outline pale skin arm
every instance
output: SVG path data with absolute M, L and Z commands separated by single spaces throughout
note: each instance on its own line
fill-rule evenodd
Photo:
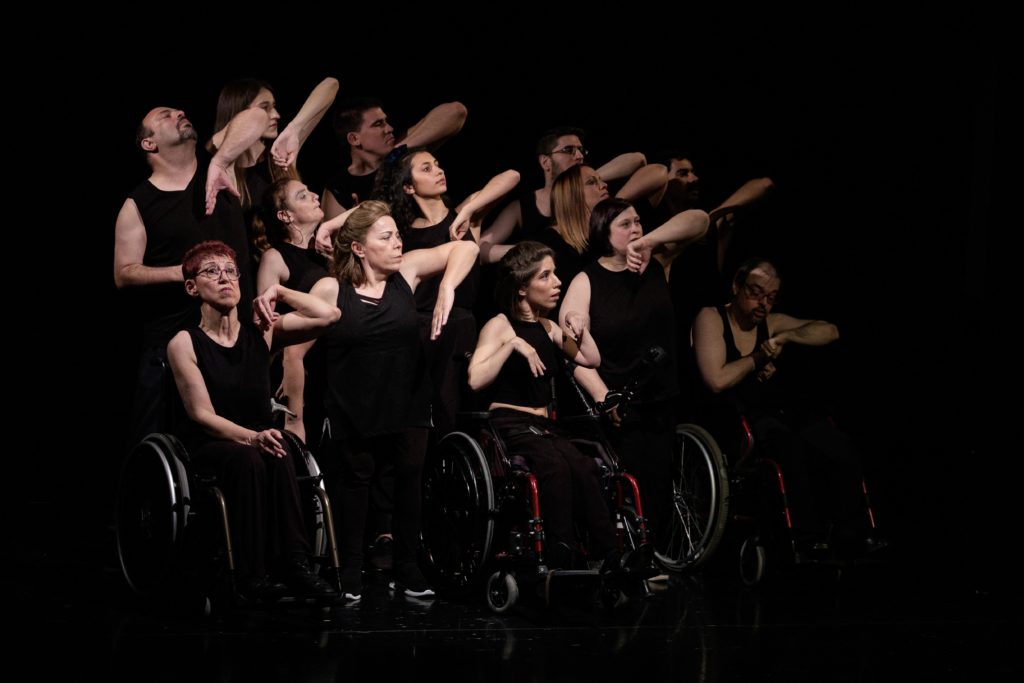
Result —
M 263 292 L 273 285 L 285 283 L 289 279 L 290 272 L 279 251 L 273 247 L 262 253 L 256 278 L 256 291 Z
M 597 368 L 600 364 L 600 353 L 595 341 L 590 333 L 588 328 L 584 328 L 577 340 L 565 334 L 560 326 L 543 318 L 542 323 L 550 334 L 553 342 L 561 349 L 564 355 L 579 366 L 587 368 Z
M 226 190 L 237 197 L 240 193 L 236 187 L 230 170 L 237 159 L 257 143 L 269 124 L 270 120 L 268 113 L 262 109 L 245 109 L 235 116 L 225 128 L 219 146 L 215 135 L 214 143 L 217 147 L 217 151 L 210 163 L 206 185 L 206 214 L 211 215 L 215 207 L 217 194 L 222 190 Z
M 344 223 L 356 207 L 344 211 L 330 219 L 322 222 L 317 228 L 314 237 L 315 248 L 317 252 L 324 256 L 331 257 L 333 253 L 333 240 L 334 236 Z
M 667 268 L 675 257 L 690 243 L 701 238 L 707 231 L 709 223 L 708 214 L 701 210 L 691 209 L 677 214 L 665 223 L 647 234 L 627 244 L 627 265 L 630 270 L 644 272 L 652 254 Z
M 545 368 L 534 348 L 524 340 L 518 337 L 505 315 L 499 314 L 486 323 L 479 335 L 477 345 L 470 360 L 468 372 L 468 382 L 472 390 L 479 391 L 493 383 L 504 364 L 514 352 L 520 352 L 527 360 L 532 373 L 536 378 L 544 373 Z
M 488 229 L 480 237 L 480 257 L 482 263 L 496 263 L 514 246 L 505 244 L 517 227 L 521 226 L 522 220 L 520 201 L 516 200 L 511 202 L 501 211 Z
M 193 345 L 188 332 L 181 331 L 168 343 L 167 354 L 174 378 L 185 409 L 190 419 L 199 424 L 204 431 L 215 438 L 257 447 L 262 451 L 277 457 L 285 457 L 287 453 L 283 445 L 283 437 L 277 429 L 270 429 L 259 432 L 241 426 L 216 414 L 204 380 L 198 365 Z
M 663 193 L 668 180 L 668 168 L 662 164 L 650 164 L 636 171 L 616 194 L 616 197 L 633 202 L 646 197 Z
M 158 267 L 146 266 L 142 264 L 147 244 L 147 236 L 143 222 L 135 202 L 130 198 L 125 201 L 118 215 L 115 226 L 114 269 L 114 281 L 118 288 L 184 281 L 181 265 Z
M 452 102 L 440 105 L 431 110 L 427 115 L 408 130 L 406 135 L 400 142 L 410 147 L 421 146 L 438 146 L 461 130 L 468 115 L 468 110 L 461 102 Z
M 698 369 L 704 382 L 712 392 L 719 393 L 737 385 L 748 375 L 757 370 L 757 362 L 752 354 L 727 363 L 725 342 L 723 338 L 723 322 L 716 309 L 708 307 L 701 310 L 694 321 L 693 332 L 693 341 Z
M 712 212 L 718 231 L 718 266 L 720 270 L 724 263 L 726 253 L 734 231 L 734 224 L 731 219 L 732 215 L 729 209 L 750 204 L 760 200 L 775 187 L 770 178 L 765 177 L 747 181 Z
M 639 169 L 647 165 L 646 157 L 640 152 L 620 154 L 609 161 L 596 170 L 598 175 L 606 181 L 615 180 L 629 176 L 633 174 Z
M 286 168 L 296 163 L 298 153 L 312 131 L 322 119 L 336 97 L 339 87 L 337 79 L 328 76 L 314 88 L 297 114 L 280 133 L 270 149 L 275 165 Z
M 839 337 L 838 328 L 833 324 L 820 320 L 804 320 L 783 314 L 771 313 L 768 318 L 769 328 L 772 332 L 772 336 L 762 344 L 762 351 L 772 358 L 777 357 L 784 346 L 790 343 L 811 346 L 823 346 L 836 341 Z
M 590 324 L 589 312 L 591 295 L 591 286 L 588 275 L 582 271 L 574 277 L 567 290 L 560 309 L 559 318 L 559 324 L 570 338 L 578 339 L 584 329 L 588 329 Z
M 340 319 L 341 313 L 334 303 L 310 294 L 290 289 L 278 284 L 273 284 L 253 301 L 253 308 L 264 332 L 265 339 L 272 352 L 289 345 L 305 342 L 315 338 L 329 326 Z M 283 316 L 274 311 L 278 300 L 287 304 L 295 310 Z
M 285 414 L 285 428 L 294 433 L 305 442 L 307 437 L 303 420 L 304 412 L 304 397 L 305 375 L 304 357 L 316 341 L 315 340 L 286 347 L 282 352 L 282 367 L 283 373 L 280 394 L 288 397 L 288 408 L 295 415 Z
M 461 239 L 467 229 L 472 226 L 475 241 L 480 242 L 479 224 L 487 210 L 499 199 L 516 187 L 520 180 L 520 174 L 514 170 L 508 170 L 495 176 L 481 189 L 457 207 L 457 215 L 450 228 L 452 239 Z
M 455 299 L 455 289 L 466 277 L 477 260 L 479 249 L 475 242 L 458 241 L 451 242 L 428 249 L 420 249 L 408 252 L 403 257 L 400 272 L 414 292 L 421 280 L 443 272 L 433 313 L 431 339 L 437 339 L 447 320 Z

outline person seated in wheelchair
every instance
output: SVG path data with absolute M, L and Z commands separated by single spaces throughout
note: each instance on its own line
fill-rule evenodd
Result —
M 205 241 L 194 246 L 184 255 L 182 270 L 187 294 L 201 301 L 200 325 L 179 332 L 168 344 L 168 358 L 187 417 L 182 437 L 198 470 L 216 475 L 227 500 L 236 564 L 238 590 L 244 598 L 277 598 L 289 591 L 305 596 L 332 597 L 337 591 L 311 571 L 308 558 L 310 548 L 305 533 L 293 458 L 280 431 L 272 428 L 269 364 L 271 351 L 281 346 L 310 339 L 339 318 L 339 309 L 309 295 L 274 284 L 252 302 L 260 324 L 240 319 L 236 310 L 240 297 L 238 268 L 235 252 L 221 241 Z M 295 311 L 282 316 L 273 310 L 278 301 L 287 304 Z M 286 585 L 270 578 L 269 570 Z
M 822 559 L 830 553 L 829 542 L 846 553 L 871 548 L 863 490 L 861 458 L 848 435 L 838 430 L 816 406 L 797 401 L 793 393 L 784 391 L 778 370 L 780 355 L 788 345 L 824 346 L 839 339 L 838 327 L 825 321 L 800 319 L 772 311 L 782 282 L 774 264 L 758 257 L 744 262 L 733 277 L 731 301 L 723 306 L 702 308 L 693 326 L 693 347 L 698 368 L 707 388 L 732 410 L 739 409 L 750 425 L 759 454 L 779 462 L 786 479 L 786 493 L 792 514 L 795 547 L 799 558 Z
M 575 539 L 573 521 L 575 516 L 589 536 L 589 557 L 619 560 L 615 534 L 600 483 L 600 476 L 595 461 L 579 452 L 549 418 L 549 407 L 553 401 L 552 380 L 557 372 L 559 352 L 585 367 L 598 366 L 601 357 L 587 329 L 574 339 L 544 315 L 558 304 L 561 284 L 555 273 L 554 251 L 538 242 L 526 241 L 515 246 L 500 260 L 496 297 L 501 312 L 484 325 L 468 367 L 469 386 L 475 391 L 487 389 L 492 424 L 512 452 L 523 457 L 538 480 L 541 514 L 544 519 L 548 565 L 552 568 L 572 568 Z

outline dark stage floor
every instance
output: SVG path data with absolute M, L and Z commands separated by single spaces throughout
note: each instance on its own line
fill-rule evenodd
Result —
M 801 681 L 1007 680 L 1024 670 L 1016 651 L 1020 600 L 973 573 L 935 571 L 895 549 L 885 563 L 844 568 L 799 567 L 754 590 L 744 588 L 724 566 L 711 568 L 702 576 L 673 578 L 642 599 L 631 600 L 608 611 L 584 591 L 565 590 L 548 609 L 536 603 L 498 617 L 480 603 L 416 602 L 391 596 L 380 576 L 358 606 L 325 610 L 283 605 L 204 619 L 148 609 L 134 601 L 115 566 L 112 545 L 86 542 L 72 560 L 52 548 L 24 552 L 17 560 L 16 616 L 9 628 L 25 640 L 14 651 L 38 680 L 170 681 L 553 680 L 623 680 L 734 681 L 758 680 Z

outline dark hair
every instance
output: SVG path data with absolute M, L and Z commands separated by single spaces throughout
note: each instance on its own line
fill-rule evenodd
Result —
M 153 135 L 155 131 L 145 125 L 144 118 L 137 127 L 135 137 L 135 146 L 144 154 L 149 154 L 149 152 L 142 148 L 141 144 L 144 139 Z
M 748 259 L 741 264 L 737 270 L 733 278 L 733 284 L 738 287 L 745 285 L 748 277 L 752 271 L 760 266 L 767 266 L 764 270 L 781 282 L 781 276 L 777 268 L 772 262 L 767 259 L 759 257 L 754 257 Z
M 609 239 L 612 222 L 623 212 L 633 206 L 629 201 L 619 198 L 611 197 L 599 202 L 593 209 L 589 221 L 589 247 L 596 256 L 611 256 L 614 252 Z
M 279 211 L 286 208 L 288 186 L 294 179 L 290 177 L 283 177 L 276 180 L 266 188 L 262 196 L 260 206 L 253 217 L 251 240 L 257 258 L 273 245 L 282 242 L 288 242 L 289 232 L 288 228 L 277 215 Z
M 672 161 L 678 159 L 688 159 L 692 163 L 696 163 L 691 151 L 684 148 L 669 148 L 657 151 L 651 158 L 651 163 L 660 163 L 668 167 L 670 166 Z
M 353 287 L 360 287 L 365 281 L 366 275 L 359 257 L 351 250 L 352 242 L 365 243 L 368 231 L 377 220 L 391 214 L 389 205 L 383 201 L 369 200 L 360 203 L 348 217 L 333 237 L 333 261 L 331 273 L 341 281 L 351 283 Z
M 208 240 L 199 243 L 190 248 L 183 257 L 182 264 L 183 275 L 186 280 L 196 278 L 201 264 L 204 260 L 213 256 L 225 256 L 229 258 L 238 266 L 236 252 L 224 242 L 216 240 Z
M 568 136 L 572 135 L 578 137 L 582 142 L 585 136 L 585 132 L 581 128 L 566 126 L 559 126 L 547 130 L 538 140 L 535 149 L 537 155 L 548 155 L 552 153 L 554 147 L 557 143 L 558 137 Z
M 333 120 L 333 128 L 343 147 L 348 145 L 347 134 L 351 132 L 358 132 L 361 127 L 364 111 L 375 108 L 382 108 L 382 102 L 376 98 L 364 97 L 351 97 L 343 100 L 338 104 Z
M 425 147 L 420 146 L 389 154 L 382 162 L 376 173 L 371 198 L 387 202 L 391 208 L 391 214 L 394 218 L 400 232 L 404 237 L 411 228 L 412 222 L 422 214 L 413 196 L 404 191 L 405 185 L 412 185 L 412 161 L 416 154 L 430 151 Z M 395 151 L 401 149 L 396 146 Z
M 516 318 L 518 313 L 519 289 L 525 287 L 536 274 L 544 257 L 549 256 L 554 259 L 554 251 L 545 245 L 535 241 L 524 241 L 516 245 L 503 256 L 498 265 L 497 284 L 495 290 L 495 298 L 499 311 L 512 318 Z

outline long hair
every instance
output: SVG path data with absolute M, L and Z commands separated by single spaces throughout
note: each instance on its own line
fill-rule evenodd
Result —
M 286 209 L 287 191 L 288 186 L 293 179 L 288 177 L 276 179 L 264 192 L 261 203 L 253 218 L 251 240 L 257 259 L 274 244 L 288 241 L 290 236 L 288 226 L 283 223 L 277 215 L 279 211 Z
M 262 89 L 267 89 L 273 95 L 274 91 L 267 82 L 257 79 L 247 78 L 230 82 L 222 88 L 219 95 L 215 117 L 214 131 L 218 132 L 224 129 L 236 115 L 247 109 Z M 247 168 L 235 163 L 234 170 L 236 185 L 239 192 L 242 206 L 251 206 L 253 198 L 250 194 L 246 182 Z M 264 154 L 263 162 L 267 167 L 269 176 L 273 182 L 281 178 L 300 179 L 294 166 L 284 169 L 274 164 L 269 154 Z M 206 146 L 208 152 L 215 153 L 216 148 L 211 139 Z
M 333 261 L 331 272 L 341 282 L 348 282 L 354 287 L 359 287 L 365 282 L 366 276 L 361 260 L 352 250 L 352 242 L 364 243 L 370 227 L 380 218 L 391 214 L 389 205 L 383 201 L 370 200 L 360 203 L 345 221 L 333 238 Z
M 422 216 L 419 206 L 413 196 L 405 192 L 404 188 L 408 185 L 412 186 L 412 163 L 416 153 L 428 151 L 426 147 L 416 147 L 400 151 L 402 147 L 397 147 L 382 162 L 376 173 L 371 198 L 385 202 L 389 204 L 399 230 L 403 237 L 408 233 L 414 220 Z
M 564 241 L 581 254 L 587 249 L 589 232 L 589 210 L 586 205 L 581 170 L 583 165 L 577 165 L 563 172 L 555 179 L 551 192 L 552 215 L 555 220 L 554 226 Z
M 498 265 L 497 284 L 495 290 L 495 298 L 499 311 L 512 318 L 518 317 L 519 290 L 526 287 L 539 270 L 542 260 L 549 255 L 554 260 L 554 253 L 552 249 L 536 241 L 525 241 L 517 244 L 504 255 Z

